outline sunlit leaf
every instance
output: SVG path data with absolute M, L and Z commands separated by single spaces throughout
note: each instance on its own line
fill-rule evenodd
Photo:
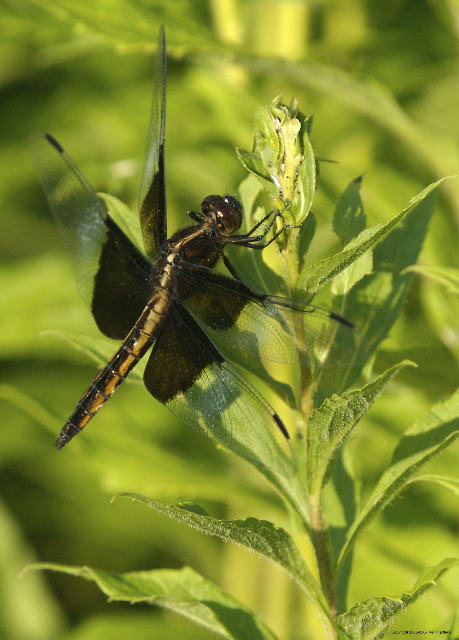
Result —
M 441 267 L 425 265 L 413 265 L 405 270 L 408 272 L 417 273 L 433 280 L 439 283 L 445 287 L 448 293 L 453 293 L 459 296 L 459 270 L 451 267 Z
M 423 481 L 431 482 L 437 484 L 446 488 L 450 490 L 459 498 L 459 479 L 452 477 L 443 476 L 431 474 L 425 474 L 414 478 L 411 481 L 411 483 Z
M 398 617 L 411 606 L 428 590 L 432 587 L 445 571 L 459 565 L 459 560 L 453 558 L 444 560 L 437 565 L 427 569 L 415 585 L 412 591 L 404 593 L 398 598 L 390 597 L 370 598 L 353 606 L 350 611 L 339 617 L 339 626 L 347 633 L 350 640 L 374 640 L 384 637 L 389 628 Z
M 97 194 L 104 202 L 110 215 L 126 235 L 131 238 L 139 249 L 144 253 L 143 243 L 139 217 L 138 213 L 134 212 L 121 201 L 113 195 L 102 193 Z
M 232 640 L 252 640 L 256 638 L 263 640 L 275 640 L 276 637 L 257 616 L 235 598 L 188 567 L 178 570 L 167 569 L 125 573 L 108 572 L 88 567 L 75 567 L 50 563 L 31 564 L 28 570 L 51 570 L 71 575 L 95 582 L 101 591 L 108 596 L 110 601 L 124 601 L 132 604 L 142 602 L 159 606 L 182 616 L 216 634 Z
M 300 275 L 295 285 L 298 289 L 306 291 L 310 297 L 319 290 L 326 282 L 340 273 L 354 262 L 368 250 L 372 248 L 386 237 L 398 223 L 433 191 L 444 181 L 439 180 L 425 189 L 412 200 L 409 206 L 389 222 L 383 225 L 377 225 L 364 231 L 348 246 L 344 250 L 330 258 L 325 259 L 312 266 L 305 269 Z
M 341 195 L 336 204 L 333 220 L 333 229 L 339 238 L 343 246 L 346 246 L 350 241 L 358 236 L 366 227 L 366 218 L 360 194 L 362 176 L 352 181 Z
M 353 546 L 357 539 L 375 517 L 379 514 L 416 474 L 420 467 L 451 444 L 459 435 L 459 390 L 443 403 L 439 403 L 433 406 L 431 410 L 406 431 L 395 450 L 391 463 L 380 479 L 378 483 L 354 522 L 348 533 L 346 542 L 340 554 L 339 565 L 343 563 L 345 556 Z
M 319 586 L 306 564 L 298 548 L 288 533 L 283 529 L 270 522 L 253 518 L 248 518 L 244 520 L 218 520 L 210 516 L 197 504 L 185 504 L 174 506 L 169 506 L 136 494 L 123 493 L 118 495 L 124 496 L 143 503 L 155 510 L 202 532 L 245 547 L 260 554 L 284 568 L 298 584 L 308 598 L 328 616 L 328 610 Z
M 407 361 L 394 366 L 362 389 L 346 392 L 340 396 L 335 395 L 325 400 L 321 407 L 314 410 L 308 421 L 308 486 L 311 493 L 319 492 L 331 475 L 338 456 L 346 438 L 362 417 L 368 411 L 390 381 L 400 370 L 407 366 L 414 366 L 414 364 Z

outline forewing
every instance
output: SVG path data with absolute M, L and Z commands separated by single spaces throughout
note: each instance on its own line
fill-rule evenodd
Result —
M 236 351 L 249 362 L 251 356 L 256 356 L 276 362 L 297 363 L 314 368 L 330 368 L 351 366 L 359 366 L 364 363 L 368 352 L 368 347 L 365 337 L 350 322 L 338 315 L 319 307 L 296 300 L 275 296 L 270 296 L 238 280 L 202 266 L 187 264 L 181 264 L 178 289 L 179 297 L 196 318 L 209 329 L 218 344 L 224 345 Z
M 167 67 L 166 46 L 164 27 L 161 27 L 159 34 L 156 63 L 154 90 L 150 119 L 144 168 L 139 199 L 139 209 L 142 232 L 145 250 L 148 256 L 153 260 L 158 256 L 161 245 L 167 240 L 167 217 L 164 155 L 165 147 L 166 86 Z
M 272 408 L 257 391 L 218 351 L 200 327 L 179 303 L 173 303 L 162 333 L 156 342 L 145 370 L 144 381 L 147 390 L 158 400 L 164 404 L 183 422 L 250 461 L 268 466 L 284 476 L 290 477 L 295 474 L 296 464 L 290 439 L 283 423 Z
M 110 338 L 123 339 L 135 323 L 148 300 L 151 287 L 150 277 L 151 265 L 109 216 L 105 207 L 72 159 L 51 135 L 41 132 L 34 132 L 29 139 L 29 146 L 32 158 L 51 210 L 61 234 L 73 268 L 81 295 L 90 308 L 100 330 Z

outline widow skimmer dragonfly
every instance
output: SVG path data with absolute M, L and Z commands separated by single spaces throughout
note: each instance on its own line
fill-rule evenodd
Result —
M 242 223 L 242 205 L 230 195 L 205 197 L 200 212 L 187 211 L 194 224 L 167 236 L 165 169 L 166 47 L 164 30 L 160 29 L 155 76 L 155 87 L 139 209 L 145 256 L 122 231 L 71 158 L 51 135 L 41 132 L 32 133 L 29 142 L 30 151 L 51 210 L 62 235 L 76 275 L 79 289 L 102 333 L 123 343 L 84 393 L 54 444 L 59 450 L 85 427 L 144 355 L 153 346 L 144 374 L 144 384 L 151 395 L 170 409 L 180 420 L 251 461 L 268 466 L 286 477 L 295 474 L 296 462 L 289 434 L 280 417 L 262 396 L 222 354 L 217 344 L 236 351 L 245 358 L 258 357 L 281 362 L 299 362 L 293 336 L 294 328 L 300 322 L 311 350 L 319 334 L 330 335 L 339 328 L 353 334 L 353 324 L 339 315 L 300 301 L 270 295 L 242 282 L 223 251 L 228 243 L 259 250 L 270 244 L 264 240 L 272 222 L 262 234 L 254 235 L 261 223 L 245 234 L 236 234 Z M 231 274 L 226 275 L 214 269 L 220 257 Z

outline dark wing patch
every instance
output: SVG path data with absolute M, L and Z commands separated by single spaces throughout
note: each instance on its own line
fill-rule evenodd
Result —
M 215 270 L 189 263 L 181 262 L 177 271 L 177 283 L 176 288 L 178 297 L 206 327 L 219 331 L 227 330 L 234 326 L 245 306 L 251 302 L 261 303 L 266 299 L 267 295 L 261 292 L 256 293 L 241 281 L 227 276 Z
M 178 303 L 174 303 L 171 307 L 168 319 L 161 335 L 157 340 L 145 370 L 144 380 L 146 388 L 153 396 L 164 404 L 183 422 L 202 434 L 225 446 L 252 462 L 268 466 L 284 476 L 291 477 L 296 472 L 296 461 L 287 431 L 280 418 L 253 386 L 229 363 L 223 357 L 186 310 Z
M 166 87 L 167 67 L 165 32 L 162 26 L 159 33 L 156 63 L 154 91 L 150 119 L 145 160 L 139 199 L 140 220 L 145 250 L 148 257 L 154 261 L 159 254 L 161 246 L 167 239 L 167 213 L 164 154 L 165 150 Z
M 99 329 L 109 338 L 124 339 L 142 312 L 151 291 L 151 265 L 109 216 L 105 207 L 73 160 L 51 136 L 42 132 L 34 132 L 29 139 L 29 146 L 34 164 L 45 192 L 51 210 L 62 237 L 73 268 L 80 293 L 92 311 Z
M 94 280 L 91 310 L 100 331 L 109 337 L 115 339 L 124 339 L 138 320 L 153 292 L 152 271 L 152 265 L 148 262 L 137 248 L 125 235 L 112 219 L 108 218 L 106 222 L 108 229 L 106 239 L 101 251 L 98 270 Z
M 213 362 L 222 363 L 223 358 L 193 318 L 182 308 L 176 304 L 171 304 L 165 325 L 155 343 L 144 373 L 144 383 L 150 394 L 165 405 L 181 393 L 187 391 L 199 378 L 206 367 Z
M 284 297 L 270 296 L 234 278 L 201 266 L 181 263 L 178 278 L 177 293 L 192 313 L 211 333 L 217 343 L 235 350 L 249 361 L 253 355 L 271 361 L 298 364 L 302 348 L 302 365 L 314 368 L 331 368 L 362 365 L 368 356 L 368 344 L 362 333 L 347 320 L 336 314 L 320 307 Z

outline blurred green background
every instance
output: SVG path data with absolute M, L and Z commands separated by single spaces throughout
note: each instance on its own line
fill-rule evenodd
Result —
M 97 191 L 110 192 L 136 208 L 153 83 L 154 53 L 160 23 L 165 25 L 169 52 L 166 165 L 171 232 L 187 222 L 186 209 L 198 209 L 204 195 L 235 191 L 245 174 L 235 155 L 235 146 L 250 148 L 255 110 L 283 92 L 287 103 L 295 95 L 304 113 L 315 113 L 312 140 L 316 154 L 339 163 L 323 165 L 313 210 L 320 224 L 309 258 L 310 262 L 340 249 L 330 225 L 335 201 L 350 180 L 365 172 L 362 190 L 369 225 L 385 222 L 399 212 L 427 184 L 459 169 L 459 3 L 455 0 L 220 0 L 171 2 L 122 0 L 1 0 L 0 5 L 0 411 L 0 637 L 12 640 L 134 638 L 206 638 L 209 634 L 151 607 L 108 604 L 93 584 L 58 574 L 29 574 L 18 580 L 18 572 L 30 561 L 50 561 L 122 571 L 189 565 L 251 606 L 284 639 L 322 637 L 314 614 L 290 581 L 274 567 L 240 549 L 204 537 L 126 500 L 109 501 L 117 491 L 138 492 L 164 502 L 197 501 L 215 517 L 259 517 L 295 531 L 277 497 L 249 466 L 175 421 L 140 385 L 125 384 L 83 435 L 57 455 L 53 440 L 97 370 L 88 357 L 45 331 L 66 331 L 98 337 L 92 317 L 78 295 L 73 275 L 26 150 L 27 135 L 36 128 L 50 131 L 70 153 Z M 434 402 L 447 398 L 458 385 L 459 300 L 441 285 L 416 276 L 400 320 L 375 365 L 378 372 L 407 356 L 420 365 L 397 379 L 357 429 L 347 447 L 366 497 L 389 461 L 399 435 Z M 416 483 L 385 511 L 357 547 L 349 601 L 410 590 L 424 569 L 445 557 L 458 556 L 458 497 L 430 483 Z M 421 262 L 431 265 L 459 268 L 459 181 L 453 178 L 443 185 Z M 403 630 L 442 630 L 453 614 L 459 594 L 457 573 L 451 573 L 393 628 Z M 431 464 L 427 471 L 457 476 L 459 449 L 457 443 Z M 313 567 L 308 540 L 299 534 L 296 539 Z

